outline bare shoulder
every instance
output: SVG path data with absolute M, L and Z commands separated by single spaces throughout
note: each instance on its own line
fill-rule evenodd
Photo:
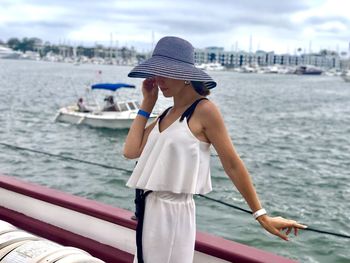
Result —
M 220 120 L 222 119 L 221 114 L 217 106 L 212 101 L 208 100 L 204 100 L 200 102 L 197 107 L 198 109 L 198 114 L 201 119 L 201 120 L 206 121 L 211 121 L 211 122 L 218 119 Z
M 211 101 L 206 100 L 200 102 L 198 109 L 198 118 L 201 125 L 201 129 L 206 138 L 210 143 L 214 145 L 215 148 L 219 147 L 218 145 L 223 142 L 225 138 L 228 138 L 227 134 L 227 130 L 222 116 L 218 107 Z M 225 143 L 228 141 L 226 139 Z

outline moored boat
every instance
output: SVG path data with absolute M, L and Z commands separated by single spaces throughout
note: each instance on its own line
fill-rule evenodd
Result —
M 321 75 L 323 72 L 323 70 L 315 67 L 313 66 L 300 66 L 296 68 L 295 73 L 299 75 Z
M 350 82 L 350 70 L 346 71 L 341 74 L 341 76 L 345 82 Z
M 7 47 L 1 46 L 0 47 L 0 59 L 19 59 L 21 57 L 21 53 L 17 51 L 15 51 Z
M 214 71 L 220 71 L 225 70 L 225 67 L 220 63 L 216 62 L 213 62 L 209 63 L 205 63 L 198 65 L 196 65 L 196 67 L 203 70 Z
M 129 211 L 65 193 L 45 187 L 26 182 L 9 176 L 0 175 L 0 220 L 4 220 L 26 231 L 62 245 L 75 247 L 83 250 L 95 257 L 107 262 L 115 263 L 122 262 L 132 262 L 135 249 L 135 234 L 136 222 L 132 219 L 133 213 Z M 223 263 L 223 262 L 290 263 L 295 261 L 261 250 L 201 232 L 197 232 L 194 262 Z

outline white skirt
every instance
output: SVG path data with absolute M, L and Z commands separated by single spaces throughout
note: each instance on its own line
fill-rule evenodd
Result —
M 195 205 L 192 194 L 176 194 L 169 192 L 151 192 L 146 198 L 146 200 L 142 238 L 143 246 L 143 257 L 145 263 L 192 263 L 193 261 L 196 231 L 195 216 Z M 137 263 L 137 257 L 135 253 L 134 263 Z

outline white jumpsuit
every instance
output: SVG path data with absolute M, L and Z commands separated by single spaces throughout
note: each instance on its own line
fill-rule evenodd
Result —
M 159 121 L 150 133 L 147 142 L 135 168 L 127 183 L 128 187 L 154 191 L 147 196 L 146 200 L 142 241 L 143 245 L 143 257 L 145 263 L 193 263 L 196 229 L 195 218 L 195 205 L 192 194 L 206 194 L 212 190 L 210 172 L 210 144 L 199 140 L 194 136 L 188 126 L 186 117 L 182 122 L 180 118 L 163 131 L 159 132 Z M 136 254 L 133 262 L 137 262 Z

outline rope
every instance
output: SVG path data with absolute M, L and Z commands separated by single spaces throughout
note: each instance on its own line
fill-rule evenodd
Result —
M 350 239 L 350 236 L 348 235 L 337 233 L 321 230 L 313 228 L 308 227 L 308 228 L 302 230 L 304 230 L 311 231 L 323 234 L 333 235 L 334 236 Z
M 130 170 L 125 169 L 107 165 L 94 162 L 86 161 L 66 156 L 59 155 L 32 149 L 16 146 L 5 143 L 0 142 L 0 145 L 13 149 L 41 154 L 66 160 L 75 161 L 92 165 L 98 166 L 109 169 L 114 169 L 120 171 L 131 173 L 133 172 Z M 216 199 L 200 194 L 197 195 L 201 197 L 209 200 L 241 211 L 247 213 L 251 214 L 253 213 L 249 210 L 239 207 L 223 201 Z M 339 237 L 344 238 L 350 239 L 350 236 L 348 235 L 338 233 L 312 228 L 308 226 L 307 228 L 302 230 L 315 232 L 317 233 L 331 235 Z
M 107 165 L 99 163 L 87 161 L 70 157 L 66 156 L 63 156 L 58 154 L 54 154 L 42 151 L 26 148 L 12 145 L 0 142 L 0 145 L 6 146 L 6 147 L 19 150 L 31 152 L 45 155 L 62 159 L 73 161 L 75 161 L 88 164 L 98 166 L 105 168 L 112 169 L 120 171 L 132 173 L 132 171 L 130 170 L 125 169 Z
M 240 207 L 227 203 L 220 200 L 215 199 L 204 195 L 199 194 L 198 196 L 199 196 L 204 198 L 224 205 L 247 213 L 251 214 L 253 213 L 249 210 L 244 209 Z M 348 235 L 337 233 L 321 230 L 316 229 L 308 226 L 305 230 L 304 228 L 303 230 L 316 232 L 319 233 L 331 235 L 339 237 L 346 238 L 350 239 L 350 236 Z
M 243 208 L 227 203 L 223 201 L 212 198 L 201 194 L 198 194 L 198 196 L 202 197 L 209 200 L 219 203 L 224 205 L 235 209 L 238 210 L 251 214 L 253 213 L 249 210 L 247 210 Z

